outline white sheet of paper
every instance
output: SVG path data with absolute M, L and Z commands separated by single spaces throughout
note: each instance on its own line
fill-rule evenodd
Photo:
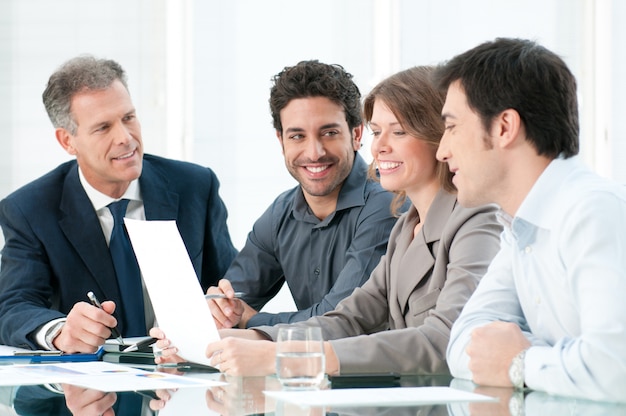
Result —
M 373 406 L 403 406 L 437 404 L 456 402 L 497 401 L 497 399 L 487 396 L 468 392 L 447 387 L 398 387 L 394 388 L 369 388 L 302 391 L 290 391 L 286 390 L 276 391 L 264 391 L 264 394 L 279 400 L 300 405 L 304 407 L 331 406 L 335 407 L 356 406 L 362 407 Z
M 201 387 L 205 390 L 211 387 L 227 384 L 220 381 L 183 376 L 174 375 L 160 372 L 152 372 L 141 370 L 122 372 L 108 374 L 102 374 L 95 377 L 81 377 L 70 381 L 69 383 L 83 387 L 105 392 L 113 392 L 147 390 L 195 388 Z
M 63 369 L 47 364 L 37 364 L 36 366 L 32 365 L 0 365 L 0 386 L 34 385 L 65 382 L 71 377 Z
M 211 366 L 210 359 L 205 356 L 205 351 L 208 344 L 220 339 L 220 337 L 196 274 L 175 221 L 144 221 L 125 218 L 126 227 L 142 273 L 143 279 L 150 297 L 159 326 L 178 349 L 179 355 L 186 360 Z
M 197 387 L 201 386 L 205 388 L 227 384 L 216 380 L 196 378 L 142 370 L 122 365 L 96 361 L 90 362 L 54 363 L 0 366 L 0 386 L 54 383 L 66 383 L 106 392 L 115 391 L 129 391 Z

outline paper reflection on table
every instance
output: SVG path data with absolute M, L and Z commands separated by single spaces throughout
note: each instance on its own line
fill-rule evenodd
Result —
M 262 391 L 269 390 L 281 390 L 281 385 L 274 376 L 262 377 L 234 377 L 221 374 L 212 376 L 217 380 L 225 382 L 226 384 L 209 388 L 197 388 L 181 389 L 171 393 L 171 399 L 166 403 L 164 408 L 159 412 L 159 416 L 167 416 L 188 414 L 199 415 L 220 415 L 227 416 L 271 413 L 275 411 L 275 401 L 270 398 L 266 398 Z

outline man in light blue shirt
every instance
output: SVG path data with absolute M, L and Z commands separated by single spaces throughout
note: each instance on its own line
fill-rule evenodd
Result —
M 438 71 L 439 84 L 449 92 L 442 113 L 446 128 L 437 156 L 448 163 L 462 204 L 469 206 L 495 202 L 501 207 L 500 218 L 504 226 L 500 251 L 453 327 L 447 357 L 452 375 L 485 385 L 525 387 L 554 394 L 590 399 L 626 402 L 626 286 L 626 192 L 622 186 L 602 178 L 587 169 L 574 157 L 579 151 L 576 82 L 566 65 L 557 55 L 530 41 L 515 39 L 498 39 L 478 46 L 454 58 Z

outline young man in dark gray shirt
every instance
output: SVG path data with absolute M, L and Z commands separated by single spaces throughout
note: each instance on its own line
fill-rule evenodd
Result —
M 350 74 L 338 65 L 329 65 L 314 61 L 304 61 L 275 75 L 269 102 L 277 137 L 280 142 L 288 171 L 299 182 L 298 186 L 280 195 L 254 225 L 245 245 L 217 287 L 210 288 L 208 293 L 224 293 L 230 298 L 210 301 L 210 306 L 218 328 L 247 327 L 301 321 L 334 309 L 337 303 L 365 282 L 385 251 L 389 233 L 396 220 L 389 209 L 394 195 L 383 190 L 378 182 L 368 177 L 368 166 L 358 153 L 363 133 L 360 93 Z M 280 289 L 286 281 L 299 311 L 273 314 L 258 312 Z M 244 292 L 243 299 L 233 299 L 234 291 Z

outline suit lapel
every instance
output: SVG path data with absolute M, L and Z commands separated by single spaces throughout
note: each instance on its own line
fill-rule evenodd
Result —
M 179 213 L 179 197 L 177 193 L 170 191 L 169 181 L 166 175 L 156 167 L 148 160 L 144 159 L 142 174 L 139 180 L 145 210 L 146 220 L 177 220 Z
M 93 207 L 80 182 L 77 163 L 68 173 L 65 180 L 60 206 L 62 216 L 59 221 L 59 225 L 68 240 L 89 271 L 96 284 L 104 294 L 106 299 L 121 301 L 114 268 L 99 220 Z M 149 220 L 172 220 L 177 218 L 179 201 L 178 195 L 168 189 L 168 181 L 165 175 L 144 159 L 144 164 L 140 184 L 146 217 Z
M 80 182 L 78 174 L 78 168 L 76 164 L 66 176 L 60 206 L 62 217 L 59 221 L 59 226 L 74 249 L 91 274 L 96 284 L 108 299 L 119 301 L 120 297 L 113 265 L 99 220 L 93 207 Z
M 435 263 L 435 253 L 430 251 L 434 244 L 440 240 L 446 224 L 455 205 L 456 197 L 440 189 L 433 202 L 420 231 L 411 241 L 412 231 L 417 223 L 417 212 L 412 213 L 412 218 L 408 218 L 407 225 L 411 229 L 411 233 L 407 235 L 408 246 L 404 254 L 395 265 L 397 271 L 404 274 L 398 281 L 398 297 L 399 305 L 403 316 L 408 306 L 408 300 L 415 289 L 425 278 L 429 277 Z

